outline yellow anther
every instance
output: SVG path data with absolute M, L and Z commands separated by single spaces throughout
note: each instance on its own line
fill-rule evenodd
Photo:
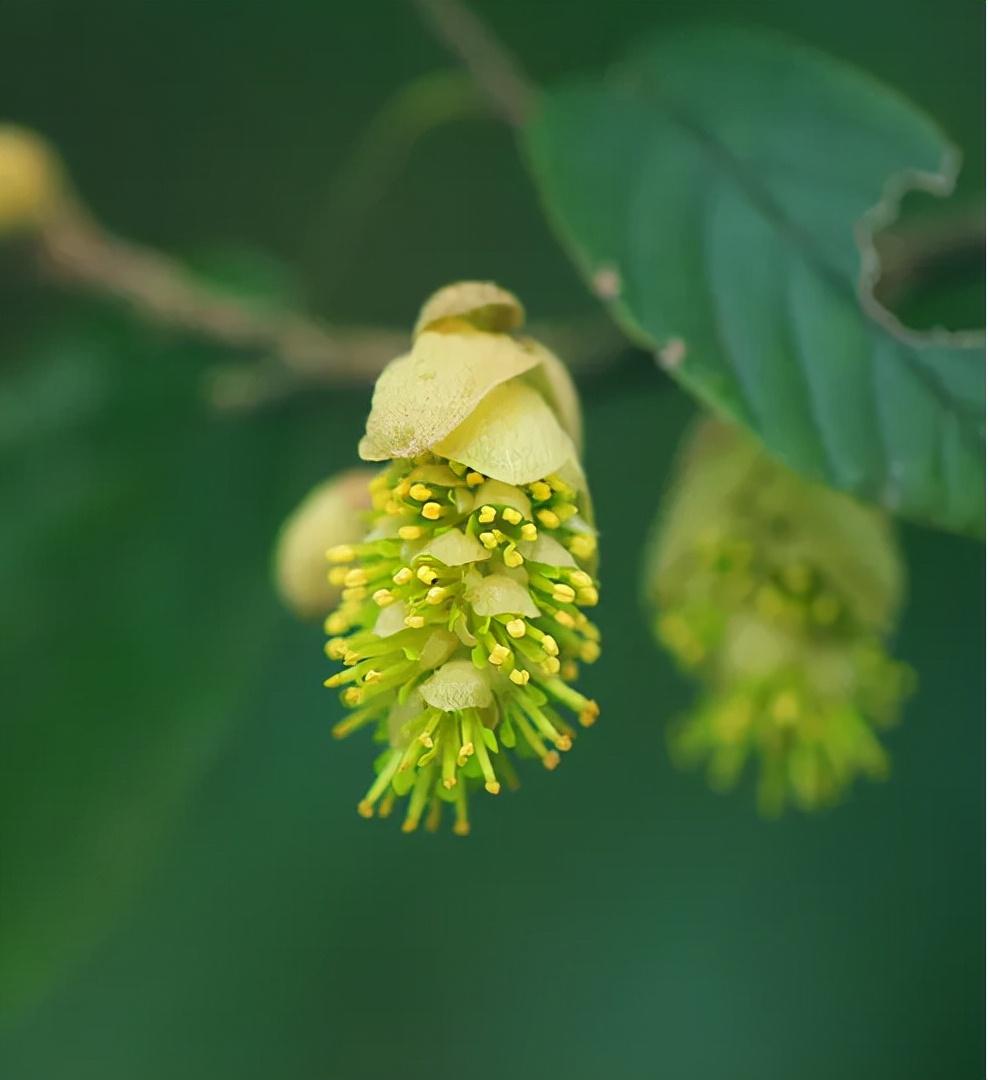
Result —
M 505 565 L 510 568 L 517 568 L 523 565 L 524 559 L 520 552 L 514 548 L 510 548 L 503 554 L 503 560 Z
M 484 483 L 484 477 L 479 473 L 475 471 L 469 471 L 466 476 L 466 482 L 471 487 L 477 487 Z
M 375 669 L 371 669 L 364 674 L 363 682 L 368 685 L 372 685 L 379 682 L 382 677 L 382 672 Z
M 385 588 L 377 589 L 372 595 L 372 598 L 377 605 L 383 608 L 394 602 L 395 598 L 394 594 L 389 590 Z
M 460 747 L 458 754 L 458 765 L 462 766 L 465 765 L 469 757 L 475 754 L 475 748 L 473 742 L 467 742 Z
M 419 615 L 411 614 L 405 617 L 404 623 L 407 627 L 417 629 L 423 627 L 426 621 L 424 617 Z
M 599 658 L 601 651 L 599 644 L 594 641 L 586 641 L 580 647 L 579 654 L 582 661 L 589 663 L 595 662 Z
M 560 520 L 556 513 L 547 508 L 537 510 L 536 516 L 541 524 L 547 528 L 552 529 L 558 528 L 560 524 Z
M 325 652 L 328 658 L 335 660 L 342 660 L 349 648 L 345 638 L 334 637 L 327 641 L 325 645 Z
M 538 531 L 536 525 L 532 522 L 526 522 L 521 528 L 520 533 L 522 540 L 531 542 L 537 540 L 538 536 Z
M 545 482 L 540 480 L 529 485 L 529 491 L 534 499 L 539 502 L 543 502 L 551 498 L 552 492 L 551 487 Z
M 560 756 L 556 751 L 552 750 L 547 752 L 542 758 L 542 762 L 545 768 L 551 771 L 557 767 L 560 761 Z
M 502 518 L 510 524 L 513 525 L 519 525 L 523 519 L 523 515 L 518 510 L 513 507 L 506 507 L 502 512 Z
M 551 474 L 545 478 L 553 491 L 567 497 L 573 495 L 573 489 L 556 474 Z
M 497 513 L 495 507 L 488 505 L 483 505 L 478 512 L 478 520 L 480 524 L 490 524 L 496 520 Z
M 326 556 L 329 562 L 334 563 L 345 563 L 353 561 L 356 556 L 354 548 L 350 545 L 337 545 L 328 549 Z
M 411 486 L 411 482 L 406 476 L 396 484 L 393 489 L 395 495 L 399 498 L 403 498 L 410 493 Z
M 339 672 L 324 680 L 323 686 L 330 689 L 338 687 L 342 683 L 346 672 Z
M 497 548 L 498 542 L 496 535 L 492 532 L 481 532 L 478 538 L 485 548 L 489 550 L 493 550 Z
M 422 516 L 428 520 L 435 521 L 439 519 L 443 513 L 443 509 L 439 502 L 426 502 L 423 506 L 421 512 Z
M 553 600 L 563 603 L 571 603 L 575 600 L 576 596 L 575 590 L 565 583 L 554 583 L 552 595 Z
M 570 572 L 569 576 L 569 580 L 571 584 L 578 588 L 592 587 L 594 583 L 592 577 L 582 570 L 575 570 Z
M 590 534 L 578 534 L 569 541 L 568 546 L 571 553 L 578 559 L 589 560 L 596 553 L 597 547 L 596 538 Z
M 427 602 L 431 605 L 437 605 L 443 602 L 449 595 L 449 589 L 438 586 L 434 586 L 427 591 L 426 598 Z
M 416 501 L 424 503 L 432 498 L 433 494 L 432 490 L 422 483 L 416 483 L 411 485 L 409 492 L 410 497 Z
M 567 612 L 560 610 L 555 613 L 554 619 L 557 623 L 567 629 L 573 629 L 576 625 L 575 619 Z
M 336 635 L 346 632 L 350 625 L 350 621 L 348 617 L 340 612 L 334 612 L 326 618 L 324 625 L 324 629 L 327 634 Z
M 561 664 L 557 656 L 548 656 L 541 666 L 543 673 L 547 675 L 554 675 L 560 672 Z
M 599 716 L 600 710 L 596 702 L 592 700 L 588 700 L 579 716 L 579 723 L 584 727 L 588 727 L 592 725 Z
M 541 647 L 548 656 L 554 657 L 559 655 L 559 647 L 554 637 L 548 634 L 544 634 L 540 642 Z
M 566 660 L 561 667 L 560 675 L 562 679 L 568 682 L 573 682 L 578 678 L 579 672 L 578 665 L 572 660 Z
M 778 694 L 772 702 L 771 711 L 773 717 L 778 723 L 783 724 L 791 723 L 798 719 L 800 711 L 799 698 L 791 691 L 785 691 Z
M 362 568 L 357 568 L 349 569 L 344 576 L 343 584 L 348 587 L 355 587 L 362 586 L 367 584 L 368 578 L 366 571 Z
M 522 619 L 513 619 L 506 624 L 506 631 L 512 637 L 518 639 L 523 638 L 526 634 L 526 622 Z
M 330 584 L 338 587 L 343 585 L 346 575 L 349 572 L 345 566 L 334 566 L 329 572 L 327 576 Z
M 495 644 L 490 653 L 488 659 L 492 665 L 499 667 L 508 659 L 512 656 L 511 650 L 501 644 Z
M 424 584 L 430 586 L 436 583 L 439 577 L 438 573 L 431 567 L 427 565 L 421 565 L 416 572 L 416 577 Z
M 362 586 L 344 589 L 341 595 L 344 601 L 361 601 L 367 598 L 367 589 Z
M 501 785 L 495 780 L 485 782 L 485 790 L 494 796 L 500 793 Z
M 394 498 L 389 498 L 384 503 L 383 508 L 384 512 L 391 516 L 396 516 L 404 512 L 405 508 L 403 504 Z
M 398 535 L 401 540 L 416 540 L 422 537 L 423 531 L 422 527 L 415 525 L 403 525 L 398 530 Z
M 517 685 L 522 686 L 526 685 L 530 679 L 530 674 L 526 669 L 516 668 L 511 671 L 509 679 Z
M 343 657 L 343 662 L 345 666 L 352 667 L 361 659 L 361 654 L 353 650 L 348 649 Z
M 455 836 L 467 836 L 470 832 L 470 825 L 468 821 L 462 820 L 457 820 L 454 824 L 452 830 Z
M 357 687 L 349 687 L 344 691 L 343 700 L 345 704 L 352 707 L 360 704 L 363 699 L 363 693 L 361 689 Z
M 563 522 L 578 514 L 578 508 L 574 505 L 570 503 L 561 503 L 555 505 L 554 510 L 558 518 Z
M 573 744 L 571 736 L 567 734 L 560 734 L 555 741 L 555 745 L 558 750 L 565 752 L 570 750 Z
M 598 604 L 599 600 L 599 594 L 597 589 L 592 586 L 578 589 L 576 599 L 577 603 L 587 606 L 594 606 Z
M 413 580 L 414 574 L 410 567 L 402 567 L 392 576 L 392 580 L 396 586 L 404 586 Z
M 367 819 L 373 818 L 374 812 L 373 803 L 365 798 L 359 802 L 357 808 L 359 815 Z

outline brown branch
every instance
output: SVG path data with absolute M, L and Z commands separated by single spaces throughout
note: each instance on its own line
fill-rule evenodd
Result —
M 533 85 L 515 58 L 476 14 L 458 0 L 412 0 L 422 17 L 440 41 L 460 60 L 490 103 L 493 111 L 513 127 L 520 127 L 525 120 L 534 91 Z
M 155 250 L 112 236 L 82 212 L 74 209 L 59 214 L 45 225 L 38 237 L 38 258 L 43 273 L 57 282 L 122 301 L 149 320 L 234 349 L 256 351 L 279 362 L 295 376 L 337 384 L 364 383 L 375 378 L 387 361 L 407 347 L 407 335 L 378 329 L 359 327 L 333 329 L 296 313 L 258 307 L 202 281 L 174 259 Z

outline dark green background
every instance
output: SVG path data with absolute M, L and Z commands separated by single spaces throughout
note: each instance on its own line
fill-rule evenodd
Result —
M 585 677 L 605 713 L 553 776 L 529 770 L 520 793 L 477 803 L 472 838 L 401 836 L 394 822 L 366 824 L 353 811 L 373 758 L 367 740 L 330 741 L 336 703 L 322 688 L 321 634 L 281 613 L 268 585 L 268 557 L 278 522 L 312 483 L 352 461 L 370 390 L 312 394 L 248 416 L 217 416 L 202 403 L 202 373 L 218 354 L 135 326 L 101 306 L 58 297 L 24 281 L 10 252 L 0 256 L 0 563 L 5 719 L 2 809 L 5 995 L 14 1002 L 0 1049 L 0 1073 L 20 1080 L 558 1076 L 786 1078 L 976 1076 L 982 1071 L 983 905 L 982 547 L 913 527 L 903 530 L 913 587 L 898 649 L 920 672 L 921 688 L 889 742 L 895 771 L 887 785 L 862 785 L 834 812 L 767 824 L 755 818 L 751 790 L 720 798 L 667 763 L 661 730 L 690 692 L 649 640 L 638 599 L 636 560 L 692 403 L 633 352 L 586 384 L 589 472 L 604 530 L 603 658 Z M 424 139 L 346 253 L 334 249 L 332 191 L 349 149 L 394 87 L 448 62 L 403 4 L 7 1 L 0 17 L 0 110 L 56 140 L 85 198 L 113 229 L 257 280 L 278 275 L 325 316 L 406 326 L 430 289 L 456 277 L 494 277 L 517 290 L 537 317 L 585 312 L 591 304 L 549 235 L 507 133 L 482 119 L 454 124 Z M 724 16 L 784 28 L 857 62 L 905 90 L 937 117 L 969 154 L 960 197 L 977 202 L 983 187 L 982 5 L 971 3 L 549 3 L 479 4 L 540 80 L 605 63 L 647 28 L 693 15 Z

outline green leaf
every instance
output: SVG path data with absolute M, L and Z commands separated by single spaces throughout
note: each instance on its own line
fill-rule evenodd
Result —
M 871 234 L 894 216 L 903 191 L 915 186 L 943 196 L 953 187 L 957 155 L 934 124 L 906 101 L 862 73 L 785 39 L 729 30 L 689 31 L 653 45 L 604 81 L 573 84 L 547 93 L 526 131 L 527 150 L 550 216 L 594 289 L 633 339 L 656 351 L 658 361 L 706 404 L 752 430 L 779 459 L 805 474 L 914 518 L 962 531 L 979 530 L 984 514 L 984 373 L 979 336 L 908 332 L 871 298 L 877 269 Z

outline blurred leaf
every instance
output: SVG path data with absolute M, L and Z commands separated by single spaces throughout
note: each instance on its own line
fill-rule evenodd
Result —
M 725 30 L 686 32 L 647 49 L 604 82 L 582 82 L 548 93 L 526 134 L 531 162 L 550 214 L 588 280 L 632 337 L 657 351 L 661 364 L 707 404 L 748 426 L 781 459 L 799 471 L 910 516 L 966 532 L 981 529 L 984 501 L 984 371 L 976 336 L 914 335 L 895 323 L 868 298 L 874 265 L 870 232 L 891 219 L 903 190 L 912 185 L 943 195 L 952 188 L 957 156 L 934 124 L 895 93 L 839 62 L 780 38 Z
M 92 948 L 139 886 L 211 758 L 236 702 L 248 688 L 277 613 L 267 580 L 268 547 L 277 513 L 264 496 L 278 457 L 273 422 L 236 423 L 209 412 L 198 391 L 204 356 L 135 331 L 124 321 L 101 314 L 73 321 L 24 351 L 4 374 L 0 408 L 0 453 L 7 464 L 0 485 L 5 525 L 0 536 L 0 638 L 5 670 L 0 835 L 3 855 L 0 926 L 0 1010 L 5 1017 L 32 1001 Z

